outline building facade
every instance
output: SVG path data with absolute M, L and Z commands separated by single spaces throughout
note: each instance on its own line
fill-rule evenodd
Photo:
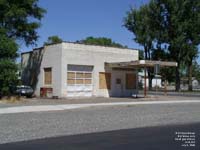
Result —
M 32 86 L 34 88 L 36 96 L 59 97 L 71 97 L 94 96 L 99 96 L 108 97 L 112 96 L 116 97 L 127 96 L 131 96 L 135 91 L 137 87 L 137 70 L 133 68 L 115 68 L 107 67 L 106 63 L 118 62 L 131 61 L 138 60 L 138 50 L 136 50 L 99 46 L 72 43 L 62 42 L 64 43 L 50 45 L 40 48 L 32 50 L 34 51 L 22 53 L 22 58 L 21 62 L 22 66 L 22 80 L 23 84 Z

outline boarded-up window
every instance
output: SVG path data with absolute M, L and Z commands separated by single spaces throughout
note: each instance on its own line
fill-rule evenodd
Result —
M 77 72 L 76 74 L 76 78 L 84 78 L 84 73 Z
M 82 79 L 76 79 L 76 84 L 84 84 L 84 80 Z
M 99 75 L 99 89 L 111 89 L 111 73 L 100 72 Z
M 52 84 L 52 68 L 44 68 L 44 83 L 45 85 L 49 85 Z
M 67 84 L 75 84 L 76 83 L 75 76 L 76 78 L 75 72 L 67 72 Z
M 92 84 L 92 73 L 88 72 L 69 72 L 71 71 L 67 72 L 67 84 L 73 85 L 86 84 Z
M 85 78 L 92 78 L 92 73 L 85 73 Z
M 85 79 L 85 84 L 92 84 L 92 80 L 90 79 Z
M 75 79 L 67 79 L 67 84 L 75 84 Z
M 129 73 L 131 74 L 126 74 L 126 89 L 136 89 L 136 74 L 135 74 Z
M 71 79 L 75 78 L 75 72 L 68 72 L 67 75 L 67 79 Z

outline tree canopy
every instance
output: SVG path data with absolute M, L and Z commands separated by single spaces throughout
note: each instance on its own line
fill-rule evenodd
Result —
M 127 46 L 124 46 L 120 44 L 113 41 L 112 40 L 112 39 L 104 37 L 97 37 L 97 38 L 90 36 L 92 37 L 88 37 L 82 40 L 76 42 L 79 43 L 94 45 L 107 46 L 114 47 L 123 48 L 127 48 Z
M 17 79 L 16 73 L 17 71 L 17 66 L 15 63 L 15 59 L 17 56 L 17 52 L 18 46 L 13 39 L 8 38 L 5 34 L 5 33 L 0 32 L 0 71 L 0 92 L 1 92 L 6 95 L 9 93 L 9 85 L 11 82 L 15 82 Z
M 15 62 L 15 60 L 17 56 L 18 47 L 19 47 L 17 43 L 20 41 L 20 43 L 23 42 L 27 45 L 34 44 L 38 38 L 37 30 L 40 26 L 40 21 L 44 15 L 45 11 L 44 9 L 38 6 L 38 0 L 0 0 L 0 71 L 1 69 L 0 76 L 0 92 L 1 92 L 5 95 L 9 94 L 9 85 L 17 80 L 17 66 Z
M 124 25 L 128 30 L 134 34 L 134 40 L 138 43 L 144 47 L 144 59 L 149 60 L 153 59 L 152 58 L 152 54 L 155 48 L 153 47 L 156 45 L 160 48 L 161 34 L 159 34 L 158 29 L 161 29 L 160 23 L 160 19 L 161 20 L 158 12 L 160 11 L 160 7 L 155 4 L 154 2 L 150 2 L 149 4 L 146 4 L 142 6 L 138 9 L 134 8 L 131 8 L 127 13 L 125 18 L 124 19 Z M 150 89 L 152 86 L 153 73 L 153 69 L 152 68 L 148 68 L 149 86 Z M 156 40 L 159 42 L 155 43 Z M 156 39 L 156 37 L 160 37 L 158 38 Z
M 166 13 L 164 17 L 166 17 L 166 25 L 167 37 L 168 37 L 166 41 L 169 43 L 169 49 L 171 56 L 174 60 L 178 62 L 178 66 L 176 72 L 176 82 L 177 80 L 176 89 L 179 90 L 180 88 L 180 77 L 179 73 L 180 65 L 181 63 L 186 64 L 184 65 L 188 67 L 189 76 L 188 74 L 189 80 L 189 90 L 192 90 L 192 65 L 193 61 L 197 56 L 198 52 L 198 48 L 197 47 L 200 43 L 200 32 L 199 28 L 200 24 L 200 1 L 198 0 L 180 0 L 176 2 L 171 1 L 167 0 L 169 1 L 163 1 L 162 4 Z
M 145 59 L 167 60 L 171 61 L 175 61 L 179 64 L 176 70 L 176 90 L 180 90 L 180 65 L 184 64 L 188 66 L 188 70 L 191 70 L 191 66 L 198 53 L 198 49 L 197 47 L 200 43 L 200 32 L 199 28 L 200 24 L 200 0 L 151 0 L 149 3 L 144 5 L 139 8 L 132 8 L 127 14 L 125 18 L 124 25 L 127 29 L 133 33 L 135 37 L 134 40 L 140 44 L 144 46 L 145 54 Z M 192 72 L 190 71 L 190 79 Z
M 141 45 L 144 46 L 145 55 L 145 59 L 150 59 L 150 51 L 152 48 L 153 37 L 151 35 L 151 31 L 149 26 L 148 9 L 147 5 L 143 5 L 140 10 L 134 9 L 132 8 L 127 14 L 127 16 L 124 21 L 124 25 L 127 29 L 133 33 L 135 37 L 134 40 Z
M 0 57 L 1 61 L 3 59 L 8 59 L 8 58 L 12 60 L 16 60 L 14 59 L 18 56 L 17 54 L 18 46 L 12 38 L 7 37 L 5 32 L 4 31 L 0 31 Z
M 46 11 L 42 8 L 38 6 L 38 0 L 0 0 L 0 28 L 6 30 L 6 34 L 9 38 L 13 38 L 16 40 L 23 40 L 28 46 L 28 44 L 32 44 L 37 40 L 38 36 L 36 31 L 40 26 L 40 22 L 39 22 L 42 18 L 45 12 Z

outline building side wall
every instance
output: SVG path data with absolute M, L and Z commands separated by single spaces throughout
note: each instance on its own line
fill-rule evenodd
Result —
M 39 80 L 38 85 L 36 89 L 36 94 L 39 95 L 40 95 L 40 88 L 42 87 L 49 88 L 47 87 L 53 88 L 53 95 L 51 96 L 56 96 L 61 97 L 61 62 L 62 52 L 61 50 L 62 48 L 60 44 L 55 44 L 57 45 L 51 45 L 44 48 L 43 60 L 42 61 L 40 69 L 40 73 L 38 77 Z M 47 68 L 50 67 L 52 68 L 52 85 L 45 85 L 44 82 L 44 68 Z
M 53 90 L 52 96 L 56 96 L 61 97 L 61 57 L 62 59 L 61 53 L 62 45 L 60 44 L 55 44 L 57 45 L 52 45 L 46 46 L 42 49 L 38 50 L 34 50 L 30 53 L 26 53 L 22 54 L 22 76 L 23 84 L 29 85 L 33 87 L 32 83 L 31 85 L 31 80 L 34 78 L 35 82 L 34 91 L 35 89 L 35 94 L 36 96 L 40 96 L 40 89 L 43 88 L 52 88 Z M 44 68 L 50 68 L 48 67 L 52 68 L 52 84 L 50 85 L 45 85 L 44 82 Z M 33 76 L 29 76 L 32 75 L 35 74 L 35 79 Z

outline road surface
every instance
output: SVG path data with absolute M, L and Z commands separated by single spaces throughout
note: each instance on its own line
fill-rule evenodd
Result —
M 104 149 L 115 148 L 121 149 L 124 145 L 126 149 L 136 147 L 136 149 L 144 149 L 148 147 L 151 148 L 152 144 L 155 146 L 156 141 L 158 141 L 158 147 L 162 146 L 164 147 L 171 143 L 173 147 L 180 146 L 180 143 L 176 142 L 173 145 L 174 136 L 175 132 L 179 130 L 196 132 L 197 139 L 199 138 L 200 108 L 200 103 L 189 103 L 185 104 L 162 104 L 140 105 L 122 106 L 96 107 L 73 110 L 42 112 L 11 114 L 6 114 L 0 115 L 0 149 L 20 149 L 34 147 L 34 149 L 42 147 L 46 149 L 45 147 L 49 145 L 52 149 L 76 149 L 80 148 L 84 149 L 92 149 L 96 146 Z M 153 149 L 161 149 L 155 147 Z M 63 147 L 61 146 L 63 141 Z M 3 144 L 7 143 L 7 145 Z

